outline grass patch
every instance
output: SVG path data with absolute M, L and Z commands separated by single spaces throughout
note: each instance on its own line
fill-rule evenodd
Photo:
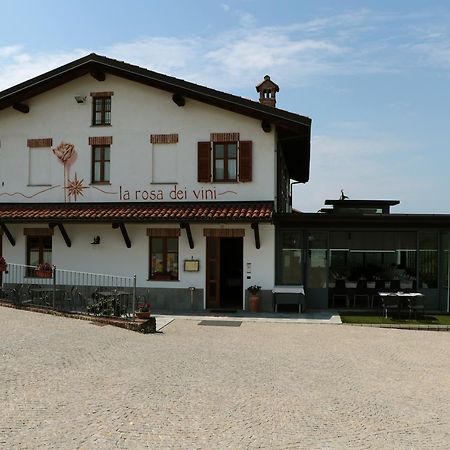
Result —
M 386 318 L 380 314 L 378 314 L 371 312 L 354 312 L 340 311 L 339 313 L 343 323 L 362 324 L 401 324 L 436 325 L 450 325 L 450 315 L 440 314 L 428 314 L 420 317 L 409 319 L 406 317 L 390 317 Z

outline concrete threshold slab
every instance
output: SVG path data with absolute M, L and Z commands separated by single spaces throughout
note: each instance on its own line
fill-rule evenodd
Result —
M 241 321 L 245 322 L 278 323 L 317 324 L 342 324 L 339 314 L 335 311 L 325 310 L 323 311 L 315 311 L 298 314 L 278 313 L 253 313 L 241 312 L 229 314 L 223 313 L 212 314 L 207 311 L 203 312 L 181 313 L 159 313 L 153 315 L 156 317 L 157 331 L 167 325 L 175 319 L 200 321 L 205 320 Z

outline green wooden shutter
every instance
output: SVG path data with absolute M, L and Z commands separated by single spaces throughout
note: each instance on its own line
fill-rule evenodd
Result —
M 239 182 L 252 182 L 252 141 L 240 141 L 239 148 Z
M 198 182 L 205 182 L 209 183 L 211 180 L 211 155 L 210 142 L 198 142 Z

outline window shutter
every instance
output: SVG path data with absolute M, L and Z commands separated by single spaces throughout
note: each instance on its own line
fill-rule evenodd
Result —
M 205 182 L 209 183 L 211 180 L 211 158 L 210 141 L 206 142 L 198 142 L 198 182 Z
M 252 181 L 252 141 L 240 141 L 239 150 L 239 182 L 248 182 Z

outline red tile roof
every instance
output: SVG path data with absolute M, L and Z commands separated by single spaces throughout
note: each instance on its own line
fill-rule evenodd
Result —
M 141 222 L 157 221 L 162 222 L 224 222 L 244 222 L 263 221 L 268 222 L 272 221 L 273 207 L 273 202 L 244 202 L 240 203 L 178 203 L 126 204 L 122 203 L 102 204 L 83 203 L 71 204 L 40 204 L 36 205 L 24 204 L 0 204 L 0 222 L 110 222 L 114 221 Z

